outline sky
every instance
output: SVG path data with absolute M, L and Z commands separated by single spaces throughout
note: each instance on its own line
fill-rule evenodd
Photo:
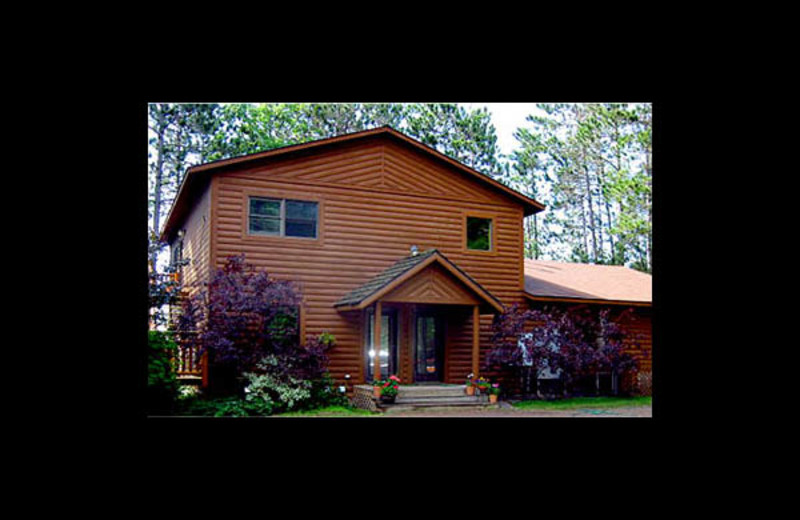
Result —
M 490 114 L 497 133 L 498 145 L 500 152 L 504 155 L 509 155 L 519 145 L 513 135 L 514 132 L 517 128 L 531 125 L 526 122 L 526 117 L 531 114 L 540 115 L 544 115 L 544 112 L 538 109 L 535 103 L 458 103 L 465 108 L 471 110 L 486 107 Z

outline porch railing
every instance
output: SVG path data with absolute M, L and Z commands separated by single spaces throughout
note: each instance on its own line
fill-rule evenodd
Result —
M 179 346 L 176 358 L 176 371 L 178 377 L 202 377 L 202 372 L 201 357 L 199 356 L 195 347 L 185 346 Z

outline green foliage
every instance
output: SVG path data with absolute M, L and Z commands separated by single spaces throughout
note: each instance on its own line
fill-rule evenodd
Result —
M 305 410 L 331 406 L 344 406 L 348 404 L 347 398 L 336 389 L 334 380 L 329 373 L 325 373 L 321 378 L 314 380 L 304 380 L 293 377 L 278 369 L 279 359 L 274 356 L 267 356 L 257 367 L 259 372 L 245 373 L 248 382 L 245 392 L 245 400 L 255 405 L 267 406 L 275 413 L 279 413 L 296 410 Z
M 249 402 L 270 406 L 273 410 L 290 411 L 299 407 L 301 403 L 308 401 L 311 396 L 311 382 L 296 378 L 279 370 L 280 361 L 277 356 L 272 355 L 264 357 L 256 367 L 259 372 L 248 372 L 244 374 L 248 382 L 245 391 L 246 395 L 245 400 Z
M 537 104 L 543 115 L 532 115 L 527 118 L 531 128 L 520 128 L 514 133 L 521 146 L 511 155 L 512 165 L 504 170 L 503 181 L 544 203 L 549 208 L 543 219 L 533 218 L 526 228 L 526 257 L 546 256 L 559 260 L 625 265 L 650 271 L 652 245 L 651 146 L 651 108 L 649 104 L 609 104 Z
M 148 346 L 148 359 L 147 402 L 148 413 L 154 414 L 159 413 L 170 413 L 179 394 L 179 385 L 172 362 L 178 347 L 173 340 L 170 333 L 158 331 L 149 331 Z
M 237 397 L 227 397 L 223 398 L 210 399 L 196 398 L 186 398 L 179 409 L 179 415 L 197 416 L 230 417 L 267 416 L 272 414 L 273 409 L 268 403 L 255 401 L 249 401 L 241 399 Z

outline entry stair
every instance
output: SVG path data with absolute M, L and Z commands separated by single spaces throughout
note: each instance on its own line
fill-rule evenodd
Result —
M 383 409 L 396 408 L 450 407 L 480 407 L 488 405 L 488 396 L 466 396 L 464 385 L 447 385 L 443 384 L 431 385 L 418 384 L 416 385 L 401 385 L 394 403 L 390 404 L 377 402 L 378 406 Z

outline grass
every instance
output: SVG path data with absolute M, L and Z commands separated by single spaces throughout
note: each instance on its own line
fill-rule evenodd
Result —
M 544 410 L 564 410 L 586 408 L 611 408 L 635 406 L 652 406 L 652 397 L 634 397 L 630 398 L 614 397 L 581 397 L 549 401 L 537 400 L 522 401 L 512 405 L 517 409 Z
M 369 411 L 355 408 L 350 408 L 343 406 L 331 406 L 329 407 L 306 411 L 288 412 L 283 414 L 275 415 L 275 417 L 345 417 L 368 416 L 376 415 Z

